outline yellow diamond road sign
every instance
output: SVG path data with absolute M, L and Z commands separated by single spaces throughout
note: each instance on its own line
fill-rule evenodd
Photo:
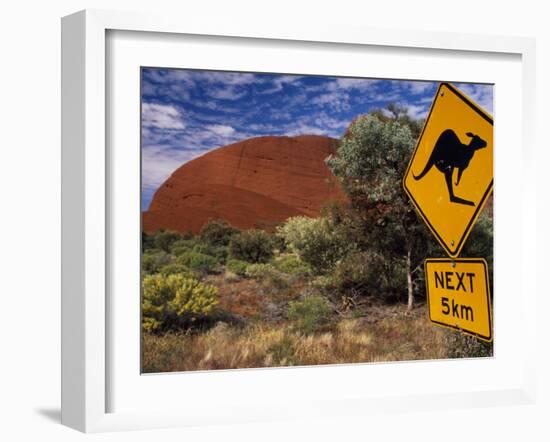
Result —
M 481 339 L 488 341 L 492 341 L 492 322 L 490 292 L 486 260 L 476 258 L 468 259 L 445 259 L 430 258 L 425 261 L 425 273 L 429 315 L 431 322 L 444 327 L 460 330 Z
M 458 256 L 475 222 L 492 190 L 493 182 L 493 118 L 461 92 L 450 84 L 442 83 L 439 87 L 431 109 L 404 177 L 403 187 L 420 214 L 450 257 Z

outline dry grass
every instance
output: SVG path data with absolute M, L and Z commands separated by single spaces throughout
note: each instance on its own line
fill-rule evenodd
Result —
M 400 313 L 371 323 L 362 318 L 341 320 L 329 331 L 308 336 L 296 333 L 286 326 L 277 328 L 264 324 L 258 324 L 239 329 L 220 324 L 205 334 L 193 335 L 173 335 L 157 336 L 145 334 L 143 338 L 143 372 L 158 372 L 267 367 L 412 360 L 446 358 L 448 350 L 444 331 L 430 324 L 425 315 Z

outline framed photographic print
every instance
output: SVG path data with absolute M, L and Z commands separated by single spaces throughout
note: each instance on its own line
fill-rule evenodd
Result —
M 63 19 L 63 423 L 83 431 L 243 422 L 315 416 L 367 414 L 376 409 L 438 408 L 531 402 L 534 378 L 531 356 L 534 281 L 524 261 L 535 246 L 530 188 L 535 179 L 527 173 L 532 159 L 533 42 L 529 39 L 334 28 L 329 32 L 308 26 L 299 30 L 212 23 L 105 11 L 84 11 Z M 517 186 L 516 174 L 522 174 L 523 187 Z

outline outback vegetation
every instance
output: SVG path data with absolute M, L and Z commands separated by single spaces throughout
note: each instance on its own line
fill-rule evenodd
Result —
M 327 166 L 341 182 L 350 202 L 326 206 L 319 218 L 297 217 L 289 218 L 270 233 L 259 230 L 240 230 L 223 220 L 210 220 L 197 235 L 160 231 L 152 235 L 142 233 L 142 365 L 145 372 L 222 369 L 485 356 L 492 355 L 492 346 L 456 332 L 434 327 L 427 319 L 422 261 L 428 256 L 438 256 L 441 252 L 402 190 L 401 180 L 423 123 L 412 120 L 397 106 L 391 106 L 385 111 L 375 111 L 357 118 L 339 142 L 337 154 L 326 159 Z M 485 209 L 464 248 L 463 255 L 486 258 L 492 276 L 492 211 Z

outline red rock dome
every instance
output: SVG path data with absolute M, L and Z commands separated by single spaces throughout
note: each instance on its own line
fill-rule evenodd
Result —
M 324 163 L 325 158 L 334 153 L 335 140 L 329 137 L 304 135 L 295 137 L 269 136 L 249 139 L 216 149 L 181 166 L 156 191 L 148 211 L 143 213 L 143 229 L 150 234 L 162 228 L 182 232 L 190 231 L 196 234 L 209 219 L 224 219 L 239 229 L 257 228 L 271 231 L 278 224 L 290 217 L 299 215 L 318 216 L 322 206 L 330 201 L 344 201 L 345 197 L 339 184 Z

